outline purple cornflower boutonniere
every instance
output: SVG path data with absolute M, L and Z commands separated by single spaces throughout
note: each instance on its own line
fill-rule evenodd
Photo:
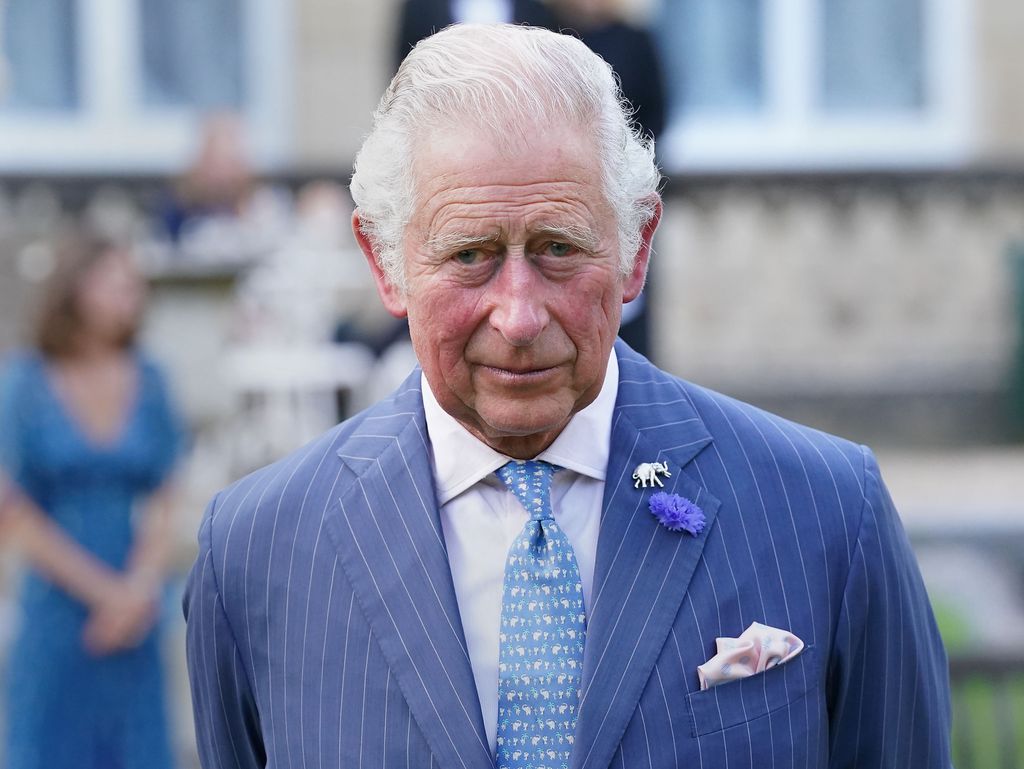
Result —
M 662 525 L 672 531 L 685 531 L 694 536 L 701 532 L 705 525 L 705 515 L 701 508 L 692 501 L 679 495 L 662 492 L 657 492 L 651 495 L 649 502 L 650 510 Z

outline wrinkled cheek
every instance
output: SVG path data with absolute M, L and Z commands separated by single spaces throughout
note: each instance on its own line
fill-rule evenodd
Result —
M 427 349 L 422 351 L 423 355 L 432 357 L 437 369 L 436 374 L 442 378 L 448 390 L 455 394 L 459 399 L 465 402 L 470 398 L 472 388 L 471 375 L 465 356 L 466 352 L 465 347 L 466 339 L 461 336 L 442 336 L 433 338 Z
M 462 345 L 457 343 L 453 340 L 442 340 L 435 354 L 442 369 L 447 379 L 465 378 L 467 368 L 463 352 Z
M 611 302 L 595 300 L 588 311 L 581 307 L 580 311 L 571 318 L 571 329 L 570 333 L 580 351 L 596 352 L 608 346 L 614 341 L 619 329 L 621 317 L 621 305 Z

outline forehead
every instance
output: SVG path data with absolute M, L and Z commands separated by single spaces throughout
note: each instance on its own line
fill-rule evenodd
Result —
M 602 176 L 595 141 L 589 132 L 560 127 L 549 131 L 529 131 L 521 138 L 496 140 L 484 130 L 432 131 L 416 143 L 413 166 L 415 201 L 412 224 L 432 234 L 450 227 L 477 229 L 499 226 L 513 228 L 565 224 L 592 226 L 608 219 L 611 213 L 605 201 Z

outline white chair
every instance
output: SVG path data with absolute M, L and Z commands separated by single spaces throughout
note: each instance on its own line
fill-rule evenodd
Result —
M 361 344 L 326 344 L 292 346 L 261 344 L 250 344 L 230 349 L 225 357 L 226 377 L 235 405 L 231 429 L 232 463 L 234 472 L 245 472 L 280 457 L 320 434 L 338 421 L 338 393 L 346 393 L 350 401 L 362 402 L 374 363 L 373 354 Z

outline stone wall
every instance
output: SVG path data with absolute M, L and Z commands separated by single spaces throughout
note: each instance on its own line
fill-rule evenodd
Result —
M 712 383 L 746 391 L 917 390 L 950 391 L 998 387 L 1006 378 L 1016 346 L 1016 316 L 1024 297 L 1016 296 L 1010 272 L 1009 243 L 1024 238 L 1024 185 L 1007 181 L 955 183 L 938 179 L 922 182 L 877 179 L 870 181 L 849 181 L 714 185 L 669 199 L 651 283 L 656 319 L 658 359 L 669 368 Z

